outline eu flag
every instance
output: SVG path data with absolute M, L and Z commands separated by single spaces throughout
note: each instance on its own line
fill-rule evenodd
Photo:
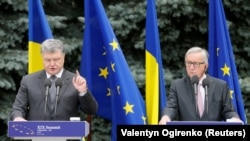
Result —
M 146 76 L 146 103 L 147 115 L 148 123 L 151 124 L 158 124 L 159 119 L 161 115 L 161 112 L 166 105 L 166 92 L 165 87 L 163 70 L 162 63 L 161 53 L 159 37 L 157 19 L 155 0 L 147 0 L 147 4 L 146 25 Z
M 45 39 L 52 38 L 52 33 L 47 20 L 46 17 L 42 4 L 40 0 L 29 0 L 29 11 L 28 15 L 29 31 L 28 39 L 29 37 L 28 51 L 28 55 L 29 63 L 28 72 L 30 73 L 43 69 L 42 56 L 41 58 L 40 47 L 41 44 Z
M 108 18 L 102 5 L 101 0 L 85 0 L 84 7 L 85 5 L 85 26 L 83 43 L 80 72 L 87 80 L 89 89 L 92 92 L 98 103 L 99 107 L 97 114 L 98 115 L 112 121 L 112 140 L 116 141 L 116 128 L 117 124 L 146 124 L 145 104 L 141 94 L 131 73 L 127 64 L 121 48 L 110 24 Z
M 235 108 L 239 115 L 242 121 L 246 124 L 247 122 L 246 115 L 244 109 L 244 104 L 239 83 L 237 71 L 235 64 L 235 60 L 231 43 L 226 20 L 223 7 L 221 0 L 209 0 L 209 56 L 210 54 L 209 61 L 209 66 L 208 73 L 212 76 L 225 80 L 228 83 L 230 91 L 230 95 Z

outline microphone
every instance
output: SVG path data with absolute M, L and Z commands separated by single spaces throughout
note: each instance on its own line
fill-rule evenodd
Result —
M 205 97 L 206 107 L 206 111 L 208 115 L 208 93 L 209 81 L 206 77 L 202 82 L 202 86 L 204 87 L 205 91 Z
M 49 88 L 50 88 L 52 83 L 50 79 L 48 77 L 46 80 L 45 78 L 44 85 L 46 90 L 45 93 L 45 107 L 44 112 L 45 116 L 44 114 L 44 120 L 46 120 L 47 110 L 47 106 L 48 98 Z
M 56 101 L 55 106 L 54 117 L 56 114 L 57 108 L 57 104 L 58 100 L 59 92 L 63 82 L 61 78 L 57 78 L 55 82 L 56 90 L 56 99 L 55 103 Z
M 197 92 L 198 87 L 197 86 L 199 82 L 199 79 L 197 75 L 194 75 L 193 77 L 192 75 L 191 82 L 193 86 L 195 95 L 195 99 L 196 113 L 199 115 L 198 109 L 197 96 L 198 93 Z
M 197 86 L 199 82 L 199 79 L 197 75 L 194 75 L 193 77 L 192 75 L 191 82 L 194 88 L 195 95 L 197 95 Z
M 62 84 L 63 83 L 61 78 L 57 78 L 55 82 L 56 90 L 56 96 L 60 95 L 59 94 L 59 89 L 61 88 Z

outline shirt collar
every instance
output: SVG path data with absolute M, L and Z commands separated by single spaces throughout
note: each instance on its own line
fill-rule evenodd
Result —
M 199 84 L 202 84 L 203 79 L 207 78 L 206 77 L 206 74 L 204 74 L 201 78 L 199 82 Z
M 57 74 L 56 75 L 57 78 L 61 78 L 62 74 L 64 69 L 60 69 L 62 70 Z M 50 78 L 52 76 L 46 72 L 47 79 L 48 78 Z

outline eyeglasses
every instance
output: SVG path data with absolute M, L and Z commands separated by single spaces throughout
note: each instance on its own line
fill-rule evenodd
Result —
M 192 64 L 194 67 L 195 68 L 199 68 L 201 64 L 204 64 L 206 62 L 194 62 L 186 61 L 185 63 L 186 67 L 191 67 Z

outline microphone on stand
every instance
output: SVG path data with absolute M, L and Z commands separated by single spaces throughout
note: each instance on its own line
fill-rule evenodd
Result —
M 45 89 L 45 107 L 44 112 L 45 116 L 44 114 L 44 120 L 46 120 L 47 110 L 47 106 L 48 98 L 49 88 L 50 88 L 52 83 L 50 79 L 49 78 L 45 79 L 44 83 L 46 91 Z
M 197 75 L 194 75 L 193 77 L 192 75 L 191 82 L 193 86 L 195 97 L 195 104 L 196 108 L 196 112 L 199 116 L 198 108 L 197 97 L 198 92 L 197 94 L 198 88 L 198 86 L 197 88 L 199 81 L 199 79 Z
M 208 93 L 209 81 L 206 77 L 202 82 L 202 84 L 205 90 L 205 96 L 206 110 L 207 115 L 208 113 Z
M 56 90 L 56 94 L 55 107 L 54 116 L 56 116 L 57 109 L 57 105 L 59 93 L 60 89 L 62 85 L 62 83 L 63 83 L 61 78 L 57 78 L 55 82 Z

